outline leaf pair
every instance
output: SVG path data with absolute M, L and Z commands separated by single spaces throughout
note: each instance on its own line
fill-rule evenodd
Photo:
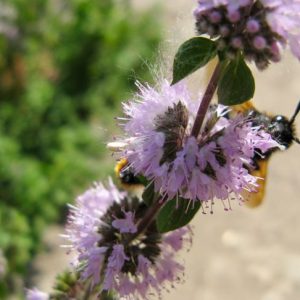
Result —
M 219 103 L 225 105 L 234 105 L 243 103 L 253 97 L 255 89 L 255 85 L 253 76 L 242 55 L 240 53 L 235 59 L 231 60 L 222 59 L 220 63 L 221 63 L 222 70 L 219 78 L 217 94 Z M 183 43 L 179 48 L 174 58 L 173 71 L 173 79 L 172 84 L 175 84 L 187 76 L 204 66 L 218 54 L 223 58 L 225 53 L 218 53 L 217 47 L 214 41 L 201 37 L 195 37 Z

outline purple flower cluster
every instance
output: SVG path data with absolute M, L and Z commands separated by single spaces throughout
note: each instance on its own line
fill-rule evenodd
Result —
M 211 106 L 206 119 L 205 125 L 197 138 L 190 135 L 191 125 L 194 119 L 194 113 L 193 102 L 187 92 L 185 85 L 181 83 L 171 87 L 167 82 L 163 82 L 159 92 L 148 86 L 144 87 L 139 85 L 140 91 L 136 99 L 123 105 L 128 119 L 124 126 L 127 144 L 121 155 L 127 158 L 130 165 L 137 174 L 142 174 L 155 183 L 156 190 L 164 198 L 171 199 L 178 196 L 195 201 L 199 200 L 207 204 L 216 198 L 223 200 L 229 199 L 233 195 L 238 199 L 243 200 L 241 194 L 244 190 L 252 192 L 257 187 L 256 178 L 249 173 L 255 152 L 264 153 L 270 149 L 279 146 L 268 133 L 256 126 L 252 126 L 251 120 L 238 116 L 234 118 L 226 118 L 227 108 L 223 106 Z
M 207 34 L 212 38 L 216 38 L 220 50 L 226 49 L 226 52 L 229 58 L 234 58 L 241 49 L 244 53 L 246 58 L 250 61 L 254 61 L 259 69 L 263 69 L 267 67 L 270 61 L 277 62 L 280 60 L 280 50 L 282 46 L 289 45 L 293 54 L 300 60 L 300 13 L 300 0 L 294 0 L 198 0 L 198 6 L 195 10 L 194 14 L 196 18 L 196 26 L 199 34 Z
M 148 299 L 150 294 L 160 294 L 163 289 L 177 281 L 183 273 L 183 266 L 176 261 L 175 257 L 178 251 L 184 248 L 191 238 L 190 228 L 185 227 L 164 235 L 159 234 L 153 222 L 143 233 L 137 234 L 137 224 L 144 215 L 147 207 L 136 198 L 130 199 L 124 193 L 120 193 L 111 181 L 106 189 L 101 183 L 96 185 L 77 198 L 76 205 L 72 206 L 68 221 L 66 238 L 71 242 L 71 246 L 76 253 L 75 267 L 81 274 L 81 281 L 90 280 L 96 291 L 114 291 L 121 297 L 128 299 Z

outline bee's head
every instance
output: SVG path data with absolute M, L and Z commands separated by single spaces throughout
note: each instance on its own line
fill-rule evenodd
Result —
M 126 167 L 122 169 L 121 168 L 119 175 L 119 177 L 122 183 L 132 184 L 137 183 L 138 183 L 138 181 L 134 174 L 132 169 L 130 167 Z
M 295 111 L 295 112 L 291 118 L 291 119 L 286 118 L 285 116 L 279 115 L 276 116 L 272 118 L 268 130 L 270 133 L 273 139 L 277 141 L 278 143 L 286 148 L 288 148 L 292 143 L 294 141 L 300 144 L 300 142 L 295 133 L 294 122 L 296 117 L 300 110 L 300 102 L 299 102 Z

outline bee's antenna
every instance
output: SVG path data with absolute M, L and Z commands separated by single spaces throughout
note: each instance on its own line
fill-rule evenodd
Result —
M 293 124 L 298 113 L 299 113 L 300 109 L 300 101 L 299 101 L 295 111 L 289 122 L 289 124 Z
M 300 140 L 298 138 L 294 137 L 293 139 L 296 143 L 300 144 Z

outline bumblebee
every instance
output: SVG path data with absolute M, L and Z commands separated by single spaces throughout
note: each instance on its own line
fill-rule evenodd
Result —
M 237 113 L 242 113 L 244 116 L 249 118 L 254 126 L 259 126 L 271 135 L 271 137 L 281 145 L 281 150 L 286 150 L 291 146 L 293 142 L 300 144 L 300 140 L 296 136 L 294 122 L 300 110 L 300 102 L 299 102 L 293 115 L 289 120 L 286 116 L 279 115 L 271 116 L 265 113 L 262 113 L 255 109 L 251 101 L 248 101 L 243 104 L 232 106 L 232 112 L 228 116 L 229 118 Z M 268 162 L 273 153 L 279 150 L 277 147 L 276 149 L 272 149 L 263 154 L 256 150 L 256 153 L 253 159 L 253 165 L 254 169 L 249 170 L 250 174 L 257 177 L 259 186 L 256 193 L 250 193 L 245 191 L 243 194 L 244 199 L 246 199 L 246 205 L 250 207 L 256 207 L 262 203 L 265 193 L 266 180 L 267 172 Z
M 139 177 L 134 175 L 134 173 L 132 169 L 128 164 L 128 163 L 127 159 L 123 158 L 117 162 L 117 163 L 115 167 L 115 174 L 116 176 L 119 180 L 121 185 L 124 189 L 124 190 L 135 193 L 140 193 L 144 188 L 144 186 L 142 182 Z
M 300 101 L 293 115 L 289 120 L 287 117 L 280 115 L 271 116 L 265 113 L 260 112 L 256 109 L 251 101 L 248 101 L 240 105 L 231 106 L 231 111 L 224 117 L 232 118 L 238 114 L 242 114 L 250 120 L 254 126 L 259 126 L 271 135 L 272 138 L 279 143 L 282 147 L 272 149 L 263 154 L 257 149 L 256 149 L 252 168 L 248 168 L 251 175 L 257 177 L 259 186 L 256 193 L 244 191 L 242 196 L 246 199 L 246 205 L 250 207 L 254 207 L 258 206 L 262 203 L 265 193 L 268 162 L 273 153 L 279 150 L 286 150 L 291 146 L 293 142 L 300 144 L 300 140 L 296 136 L 294 122 L 300 110 Z M 134 175 L 133 171 L 129 165 L 126 159 L 121 159 L 115 167 L 115 173 L 120 182 L 122 187 L 126 190 L 132 192 L 143 189 L 144 185 L 138 177 Z M 111 143 L 110 148 L 116 149 L 115 143 Z M 211 105 L 212 110 L 215 105 Z

